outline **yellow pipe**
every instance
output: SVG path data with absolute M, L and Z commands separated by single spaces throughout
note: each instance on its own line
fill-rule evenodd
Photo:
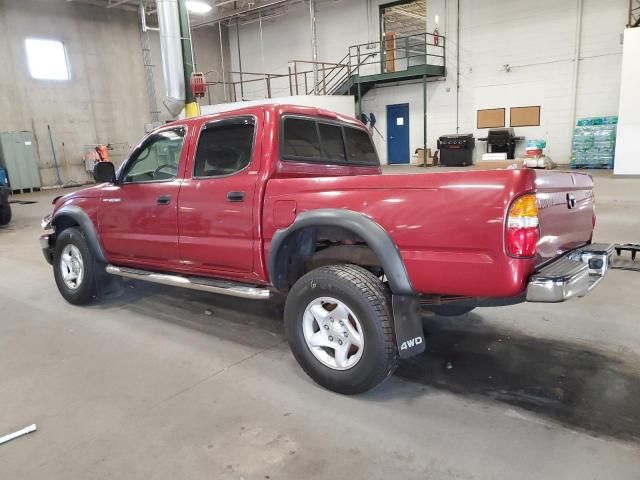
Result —
M 197 102 L 190 102 L 192 103 L 187 103 L 185 106 L 185 118 L 191 118 L 196 117 L 200 115 L 200 111 L 199 106 Z

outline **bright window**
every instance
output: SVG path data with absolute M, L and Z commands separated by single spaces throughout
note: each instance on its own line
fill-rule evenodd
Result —
M 32 77 L 36 79 L 47 80 L 70 80 L 70 75 L 65 48 L 62 42 L 54 40 L 27 38 L 25 42 L 29 70 Z

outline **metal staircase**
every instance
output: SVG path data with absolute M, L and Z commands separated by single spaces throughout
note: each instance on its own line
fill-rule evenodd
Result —
M 317 62 L 320 78 L 317 85 L 309 85 L 308 76 L 312 71 L 298 68 L 314 64 L 310 61 L 292 61 L 289 67 L 290 89 L 292 95 L 303 93 L 309 95 L 315 93 L 327 95 L 354 95 L 357 100 L 377 84 L 418 79 L 425 77 L 441 77 L 446 75 L 445 62 L 445 37 L 424 33 L 388 39 L 351 46 L 348 53 L 337 63 Z
M 426 33 L 405 36 L 389 36 L 379 41 L 350 46 L 347 54 L 337 62 L 294 60 L 289 62 L 288 73 L 229 72 L 235 76 L 239 76 L 240 81 L 222 82 L 206 82 L 210 86 L 222 84 L 226 87 L 230 87 L 232 102 L 249 99 L 268 98 L 290 95 L 353 95 L 358 103 L 365 94 L 377 84 L 396 82 L 446 76 L 445 37 Z M 318 73 L 318 82 L 314 84 L 314 66 Z M 253 95 L 249 97 L 246 93 L 252 91 Z
M 640 26 L 640 0 L 629 0 L 629 7 L 627 28 L 634 28 Z

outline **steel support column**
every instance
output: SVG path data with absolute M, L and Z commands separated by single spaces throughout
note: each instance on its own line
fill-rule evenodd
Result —
M 317 95 L 318 93 L 318 85 L 319 81 L 317 60 L 318 62 L 317 47 L 316 25 L 315 8 L 315 0 L 309 0 L 310 10 L 311 38 L 312 57 L 313 65 L 314 84 L 313 89 L 313 93 Z

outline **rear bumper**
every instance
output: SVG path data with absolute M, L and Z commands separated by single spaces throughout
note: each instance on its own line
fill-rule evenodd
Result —
M 602 280 L 610 268 L 613 258 L 614 247 L 610 244 L 592 244 L 575 250 L 542 268 L 530 277 L 526 293 L 526 300 L 530 302 L 542 302 L 547 303 L 562 302 L 574 297 L 583 297 Z

